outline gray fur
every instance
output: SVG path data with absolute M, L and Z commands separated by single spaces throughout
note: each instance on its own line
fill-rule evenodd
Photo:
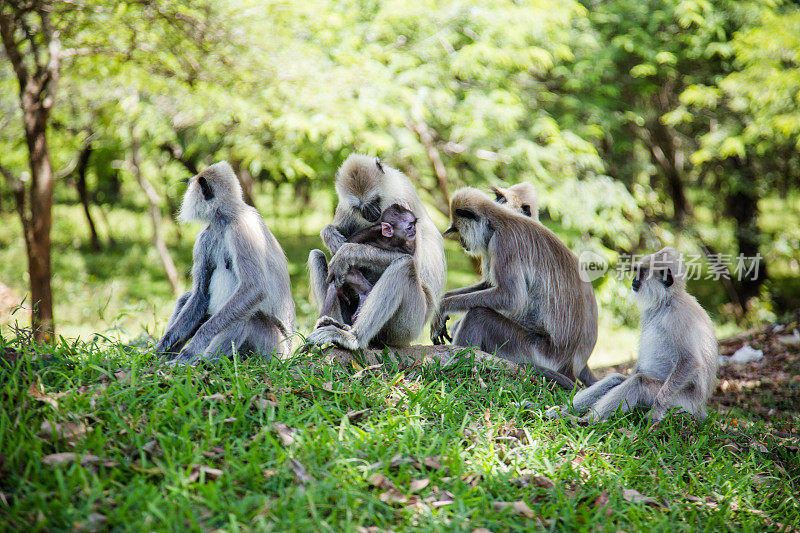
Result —
M 257 210 L 244 202 L 238 180 L 228 164 L 221 162 L 209 167 L 191 180 L 181 210 L 181 220 L 199 220 L 207 224 L 196 240 L 193 253 L 193 289 L 179 298 L 164 335 L 155 348 L 156 352 L 169 354 L 191 340 L 169 364 L 195 364 L 201 360 L 214 361 L 221 355 L 229 355 L 235 350 L 258 352 L 268 357 L 275 353 L 283 356 L 291 351 L 291 336 L 294 328 L 295 312 L 290 287 L 287 261 L 282 249 L 263 221 Z M 204 195 L 198 182 L 202 177 L 205 181 L 203 187 L 214 195 L 210 199 Z
M 689 413 L 699 420 L 706 418 L 705 404 L 715 388 L 718 348 L 711 319 L 694 298 L 685 291 L 686 272 L 679 254 L 671 248 L 666 248 L 642 259 L 636 269 L 647 269 L 648 274 L 642 276 L 641 286 L 634 294 L 634 298 L 641 307 L 641 335 L 638 362 L 632 375 L 626 378 L 618 374 L 611 375 L 574 396 L 573 406 L 580 414 L 590 408 L 589 421 L 606 420 L 619 408 L 623 413 L 635 408 L 650 409 L 650 420 L 660 421 L 669 409 L 676 408 Z M 666 272 L 668 268 L 671 278 L 667 286 L 655 272 Z
M 445 326 L 448 314 L 461 311 L 467 314 L 453 328 L 453 344 L 475 346 L 516 363 L 537 367 L 561 374 L 570 381 L 577 376 L 591 382 L 594 378 L 588 369 L 587 362 L 597 337 L 597 309 L 591 285 L 580 280 L 577 259 L 555 235 L 536 221 L 498 204 L 476 189 L 463 189 L 454 193 L 451 202 L 452 227 L 447 233 L 457 233 L 467 253 L 482 257 L 483 280 L 475 285 L 447 292 L 431 324 L 431 338 L 435 344 L 442 343 L 447 337 Z
M 308 261 L 312 295 L 321 309 L 328 287 L 325 281 L 331 272 L 336 280 L 343 280 L 349 270 L 355 268 L 380 276 L 366 298 L 351 328 L 341 327 L 341 314 L 336 305 L 330 310 L 331 320 L 322 320 L 305 341 L 309 344 L 335 344 L 349 350 L 375 345 L 403 346 L 411 343 L 419 336 L 427 320 L 438 304 L 445 283 L 446 267 L 441 237 L 407 177 L 399 171 L 366 156 L 353 154 L 343 164 L 336 175 L 336 188 L 339 200 L 333 222 L 322 230 L 321 235 L 324 244 L 333 255 L 330 264 L 326 262 L 324 252 L 312 250 Z M 375 223 L 364 217 L 377 209 L 378 214 L 395 202 L 411 210 L 417 218 L 416 251 L 414 255 L 382 250 L 369 245 L 344 242 L 356 232 Z

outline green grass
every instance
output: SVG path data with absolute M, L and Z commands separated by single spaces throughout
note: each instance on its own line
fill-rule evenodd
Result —
M 23 355 L 14 363 L 0 363 L 0 529 L 23 530 L 113 529 L 138 531 L 199 529 L 301 531 L 355 531 L 358 525 L 396 531 L 549 530 L 659 531 L 776 530 L 778 522 L 799 527 L 800 462 L 796 448 L 782 445 L 761 423 L 740 419 L 741 413 L 714 414 L 701 426 L 673 414 L 661 425 L 650 429 L 641 415 L 633 414 L 591 428 L 542 418 L 545 407 L 568 399 L 535 379 L 509 376 L 481 365 L 478 380 L 468 357 L 455 367 L 404 369 L 392 364 L 367 372 L 326 362 L 319 356 L 299 356 L 287 362 L 223 361 L 215 368 L 154 371 L 152 355 L 113 344 L 62 344 L 46 350 L 50 357 L 43 360 L 30 344 L 0 340 Z M 72 440 L 41 434 L 41 426 L 71 424 L 85 424 L 89 432 Z M 85 463 L 47 464 L 44 457 L 61 452 L 76 452 Z M 498 507 L 496 502 L 521 502 L 531 508 L 532 518 Z M 388 484 L 375 488 L 381 473 L 407 502 L 385 501 Z M 58 406 L 35 399 L 29 388 L 41 388 Z M 545 476 L 554 485 L 521 482 L 527 475 Z M 636 503 L 624 489 L 632 489 L 653 500 L 649 503 Z M 276 421 L 290 427 L 291 439 L 282 440 L 276 430 Z M 301 480 L 293 470 L 293 460 L 304 467 L 309 477 Z M 427 479 L 430 484 L 412 493 L 412 481 Z M 517 404 L 527 399 L 538 407 L 524 411 Z M 366 409 L 361 418 L 350 420 L 347 413 Z

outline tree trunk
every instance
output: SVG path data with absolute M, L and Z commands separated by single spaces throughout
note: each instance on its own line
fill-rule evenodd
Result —
M 93 250 L 98 251 L 101 249 L 101 244 L 90 209 L 90 199 L 86 179 L 86 174 L 92 150 L 92 145 L 90 141 L 81 151 L 76 169 L 76 176 L 75 185 L 80 199 L 90 232 L 91 246 Z
M 728 213 L 736 220 L 735 236 L 739 254 L 747 258 L 755 258 L 759 256 L 761 237 L 761 233 L 758 223 L 758 195 L 755 189 L 755 181 L 752 167 L 748 159 L 736 158 L 734 167 L 740 177 L 740 181 L 727 200 Z M 745 308 L 751 298 L 759 296 L 761 286 L 767 277 L 766 265 L 760 262 L 756 274 L 746 276 L 739 280 L 739 289 Z
M 678 227 L 682 227 L 686 220 L 687 216 L 691 214 L 692 208 L 687 197 L 683 177 L 683 164 L 681 151 L 675 146 L 674 135 L 658 118 L 649 123 L 648 130 L 650 138 L 647 143 L 650 151 L 652 162 L 658 167 L 662 169 L 662 174 L 667 183 L 667 192 L 673 204 L 673 220 Z
M 439 193 L 442 197 L 437 200 L 437 207 L 445 216 L 449 216 L 449 196 L 447 170 L 441 157 L 440 151 L 436 145 L 434 131 L 421 120 L 407 126 L 417 134 L 421 143 L 425 149 L 434 175 Z
M 25 237 L 30 281 L 33 337 L 37 343 L 52 340 L 55 331 L 51 282 L 51 236 L 54 175 L 50 159 L 47 138 L 47 127 L 50 113 L 55 101 L 60 73 L 61 47 L 58 35 L 50 25 L 49 7 L 33 1 L 28 7 L 0 3 L 0 33 L 6 53 L 18 79 L 25 137 L 28 149 L 30 177 L 27 193 L 22 183 L 14 189 Z M 47 45 L 47 54 L 39 54 L 39 42 Z M 40 24 L 31 32 L 28 17 L 33 24 L 37 16 Z
M 146 194 L 150 206 L 149 212 L 153 228 L 152 242 L 158 253 L 164 268 L 173 293 L 176 295 L 180 292 L 180 288 L 177 270 L 171 257 L 161 234 L 161 224 L 162 218 L 160 209 L 158 195 L 152 185 L 143 175 L 141 171 L 140 144 L 138 137 L 132 127 L 131 136 L 132 140 L 131 147 L 130 169 L 139 184 Z

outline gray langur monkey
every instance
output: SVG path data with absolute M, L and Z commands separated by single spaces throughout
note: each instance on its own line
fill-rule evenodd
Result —
M 234 349 L 249 352 L 259 352 L 270 357 L 273 351 L 280 356 L 290 353 L 295 317 L 286 257 L 280 245 L 266 226 L 258 211 L 244 202 L 241 186 L 230 165 L 223 161 L 210 166 L 189 180 L 178 218 L 184 222 L 196 220 L 207 224 L 197 237 L 193 251 L 193 288 L 179 298 L 162 338 L 155 347 L 156 353 L 169 354 L 191 340 L 169 364 L 177 365 L 216 360 L 221 355 L 230 355 Z
M 686 272 L 680 255 L 673 248 L 664 248 L 655 253 L 644 257 L 634 267 L 635 276 L 632 283 L 633 298 L 641 309 L 641 334 L 638 362 L 631 376 L 616 373 L 605 377 L 594 385 L 577 393 L 571 403 L 579 415 L 589 409 L 588 420 L 593 422 L 609 418 L 618 409 L 623 413 L 635 408 L 650 409 L 650 421 L 659 422 L 670 408 L 676 408 L 689 413 L 700 421 L 706 418 L 705 404 L 715 388 L 718 359 L 718 346 L 711 319 L 694 297 L 685 292 Z
M 521 182 L 506 188 L 496 187 L 492 187 L 492 191 L 495 195 L 495 202 L 515 212 L 520 213 L 539 222 L 539 207 L 537 191 L 531 183 L 527 182 Z M 457 330 L 463 317 L 456 319 L 452 326 L 453 331 Z M 482 272 L 482 281 L 486 282 L 485 272 Z
M 323 317 L 305 341 L 310 345 L 334 344 L 348 350 L 373 346 L 407 346 L 419 336 L 428 318 L 438 305 L 445 283 L 446 267 L 442 238 L 409 180 L 402 172 L 381 163 L 379 159 L 352 153 L 342 165 L 336 174 L 335 187 L 339 200 L 332 224 L 322 229 L 321 236 L 324 244 L 333 255 L 329 265 L 322 250 L 311 250 L 308 263 L 312 296 L 320 307 L 325 300 L 329 275 L 341 281 L 352 267 L 377 280 L 363 302 L 357 317 L 350 328 L 343 327 L 341 309 L 335 304 L 327 317 Z M 383 211 L 393 204 L 400 204 L 411 210 L 416 218 L 416 249 L 413 255 L 345 241 L 358 231 L 375 223 Z
M 431 323 L 431 339 L 437 345 L 448 339 L 457 345 L 478 347 L 513 362 L 551 371 L 569 379 L 557 381 L 563 386 L 570 388 L 576 376 L 584 383 L 594 383 L 595 379 L 587 365 L 597 338 L 597 307 L 592 286 L 580 278 L 578 260 L 554 233 L 536 221 L 497 204 L 476 188 L 466 188 L 455 192 L 451 199 L 451 226 L 444 234 L 457 234 L 463 247 L 468 254 L 482 257 L 483 280 L 479 284 L 446 292 Z M 446 324 L 449 314 L 460 311 L 467 312 L 453 332 L 452 340 L 447 333 Z
M 535 187 L 530 182 L 521 182 L 506 188 L 492 187 L 495 197 L 496 202 L 514 211 L 518 212 L 539 222 L 539 204 L 538 195 Z

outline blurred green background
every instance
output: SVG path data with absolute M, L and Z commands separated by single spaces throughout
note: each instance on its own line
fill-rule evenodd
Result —
M 800 6 L 795 2 L 735 0 L 446 2 L 132 1 L 77 0 L 68 2 L 2 2 L 0 12 L 7 28 L 0 70 L 0 212 L 0 328 L 9 335 L 13 323 L 28 324 L 27 310 L 13 308 L 29 291 L 25 242 L 18 212 L 20 187 L 29 206 L 32 195 L 18 73 L 9 48 L 33 74 L 48 64 L 48 46 L 59 39 L 59 79 L 45 129 L 54 173 L 52 248 L 54 314 L 57 333 L 66 337 L 103 335 L 125 339 L 162 332 L 176 294 L 154 245 L 151 205 L 164 217 L 156 226 L 178 271 L 177 290 L 188 288 L 192 242 L 199 228 L 174 224 L 186 178 L 219 159 L 227 159 L 288 254 L 300 332 L 307 332 L 315 318 L 308 296 L 305 262 L 309 249 L 320 246 L 318 231 L 331 217 L 335 200 L 333 177 L 337 166 L 354 150 L 374 155 L 409 174 L 441 230 L 446 227 L 448 196 L 460 186 L 488 187 L 528 180 L 539 189 L 543 221 L 576 252 L 594 249 L 614 265 L 620 258 L 670 245 L 701 259 L 704 274 L 712 270 L 715 253 L 731 268 L 738 254 L 762 256 L 759 274 L 754 280 L 696 279 L 689 286 L 714 318 L 721 336 L 800 308 Z M 626 280 L 606 276 L 594 282 L 602 317 L 596 363 L 623 360 L 634 354 L 637 319 Z M 447 242 L 448 287 L 461 286 L 477 278 L 474 266 L 453 243 Z

